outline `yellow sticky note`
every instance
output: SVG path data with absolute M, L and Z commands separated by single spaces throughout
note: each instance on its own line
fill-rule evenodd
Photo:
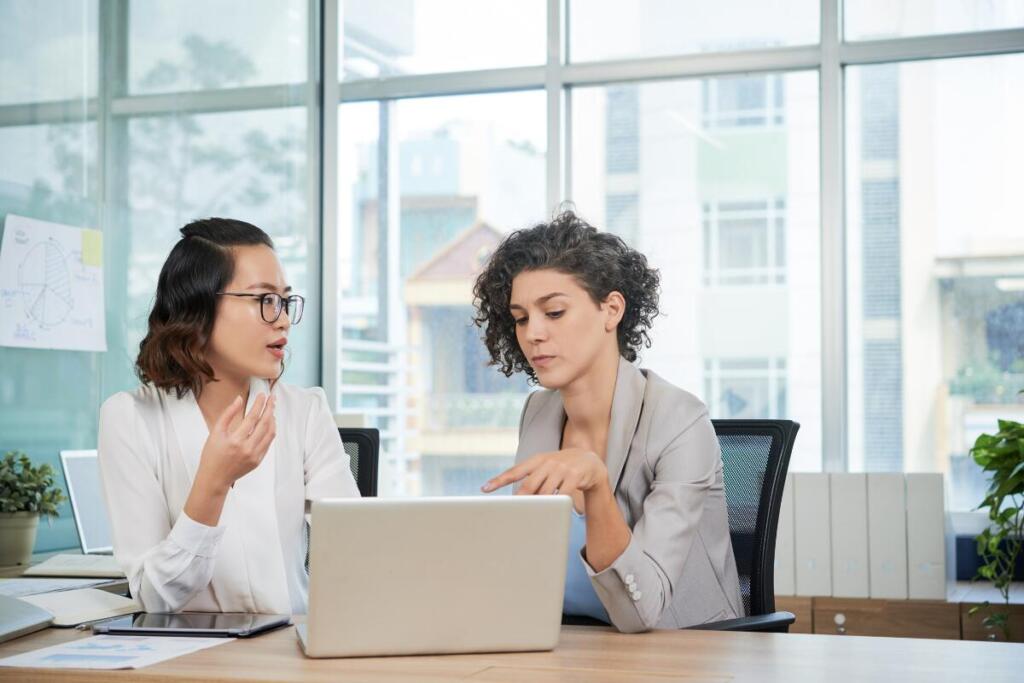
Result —
M 82 263 L 86 266 L 94 266 L 98 267 L 102 265 L 103 254 L 102 239 L 102 231 L 91 229 L 82 229 Z

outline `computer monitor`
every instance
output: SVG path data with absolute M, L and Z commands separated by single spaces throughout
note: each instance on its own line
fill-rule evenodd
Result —
M 97 455 L 97 450 L 67 450 L 60 453 L 69 498 L 83 553 L 112 553 L 112 541 L 109 521 L 101 489 Z

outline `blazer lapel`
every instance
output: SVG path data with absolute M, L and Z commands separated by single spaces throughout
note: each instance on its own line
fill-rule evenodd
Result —
M 647 378 L 632 363 L 620 357 L 611 411 L 606 459 L 606 465 L 612 492 L 616 490 L 640 418 Z
M 559 451 L 566 417 L 561 396 L 557 391 L 538 391 L 530 395 L 529 415 L 528 422 L 523 425 L 517 450 L 516 463 L 539 453 Z

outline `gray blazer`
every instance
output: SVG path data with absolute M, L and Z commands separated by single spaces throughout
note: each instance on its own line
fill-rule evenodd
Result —
M 737 569 L 730 540 L 719 445 L 704 404 L 694 396 L 674 386 L 649 371 L 642 371 L 621 358 L 612 403 L 606 465 L 618 506 L 633 534 L 624 552 L 606 569 L 596 574 L 581 555 L 581 560 L 614 626 L 622 632 L 638 632 L 656 628 L 677 628 L 743 616 Z M 543 390 L 529 395 L 521 419 L 517 463 L 537 453 L 559 450 L 566 416 L 559 391 Z

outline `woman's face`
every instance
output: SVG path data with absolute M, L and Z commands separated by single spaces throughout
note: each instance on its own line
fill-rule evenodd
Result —
M 572 275 L 549 269 L 522 271 L 513 279 L 510 300 L 510 312 L 516 322 L 516 334 L 520 348 L 535 372 L 541 386 L 551 389 L 561 389 L 585 374 L 602 357 L 619 357 L 616 331 L 624 309 L 624 300 L 619 292 L 613 292 L 598 305 Z
M 241 380 L 253 377 L 273 379 L 281 375 L 284 351 L 291 323 L 288 314 L 282 309 L 279 319 L 272 323 L 266 322 L 262 316 L 260 299 L 252 297 L 220 296 L 212 334 L 206 356 L 217 378 L 232 377 Z M 234 275 L 223 291 L 258 295 L 272 292 L 287 297 L 291 289 L 286 283 L 283 271 L 274 251 L 263 245 L 233 247 Z

